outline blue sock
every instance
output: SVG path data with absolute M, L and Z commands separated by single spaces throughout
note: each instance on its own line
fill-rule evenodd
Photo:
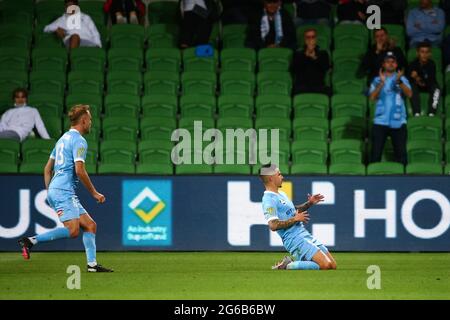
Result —
M 312 261 L 295 261 L 288 264 L 287 267 L 288 270 L 319 270 L 320 268 L 318 264 Z
M 64 227 L 59 227 L 57 228 L 45 233 L 37 235 L 33 237 L 36 242 L 47 242 L 59 239 L 63 239 L 68 238 L 70 237 L 70 233 L 68 228 Z
M 87 260 L 88 264 L 96 264 L 96 252 L 95 233 L 85 232 L 83 234 L 83 243 L 85 248 Z

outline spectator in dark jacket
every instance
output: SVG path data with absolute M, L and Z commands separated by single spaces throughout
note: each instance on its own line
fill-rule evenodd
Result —
M 408 74 L 412 88 L 412 96 L 411 101 L 413 112 L 415 116 L 420 116 L 421 112 L 420 97 L 420 92 L 429 92 L 428 112 L 429 116 L 434 116 L 437 110 L 440 98 L 440 89 L 437 82 L 436 75 L 436 66 L 434 62 L 431 58 L 431 45 L 427 42 L 418 44 L 417 49 L 417 58 L 409 65 Z
M 110 14 L 111 18 L 113 24 L 122 24 L 126 23 L 137 24 L 140 22 L 143 23 L 145 15 L 145 4 L 140 0 L 107 0 L 104 5 L 104 11 Z
M 238 0 L 221 0 L 222 6 L 222 16 L 221 20 L 223 25 L 232 24 L 248 24 L 253 13 L 258 11 L 262 9 L 262 4 L 261 0 L 244 0 L 246 1 Z
M 367 17 L 366 16 L 367 0 L 339 0 L 337 7 L 337 16 L 340 23 L 358 23 L 360 24 L 364 23 Z
M 328 53 L 317 46 L 317 33 L 315 29 L 307 29 L 304 33 L 304 42 L 305 44 L 303 49 L 296 52 L 294 56 L 293 67 L 293 71 L 295 79 L 294 94 L 305 93 L 321 93 L 329 95 L 331 91 L 329 87 L 325 86 L 325 77 L 330 67 L 330 63 Z
M 259 14 L 255 15 L 247 29 L 246 46 L 256 49 L 281 47 L 290 48 L 295 50 L 297 45 L 295 27 L 291 17 L 286 11 L 281 8 L 281 0 L 264 0 L 264 9 Z
M 296 25 L 317 24 L 329 24 L 330 20 L 331 8 L 332 10 L 331 4 L 333 4 L 337 1 L 333 0 L 296 0 L 297 14 Z
M 368 81 L 369 83 L 378 75 L 383 63 L 384 57 L 388 51 L 392 52 L 396 56 L 397 64 L 399 70 L 406 68 L 406 59 L 403 53 L 402 49 L 395 45 L 395 42 L 389 37 L 388 32 L 383 26 L 381 29 L 375 29 L 373 33 L 374 35 L 375 43 L 369 50 L 365 55 L 362 60 L 361 68 L 361 72 L 368 76 Z
M 369 0 L 367 5 L 379 5 L 381 12 L 381 24 L 397 24 L 404 25 L 404 16 L 407 5 L 407 0 Z

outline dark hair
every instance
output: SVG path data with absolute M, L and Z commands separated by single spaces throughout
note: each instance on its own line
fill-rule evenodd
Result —
M 374 36 L 375 34 L 375 33 L 382 30 L 383 31 L 387 34 L 388 34 L 388 30 L 384 27 L 380 27 L 379 29 L 374 29 L 373 32 Z
M 12 96 L 13 101 L 18 93 L 24 93 L 22 94 L 26 97 L 24 98 L 28 98 L 28 91 L 24 88 L 17 88 L 13 91 Z
M 85 114 L 87 114 L 90 109 L 88 105 L 79 104 L 72 107 L 69 112 L 69 119 L 71 123 L 71 125 L 77 125 L 81 117 Z
M 418 44 L 416 48 L 418 51 L 421 48 L 430 48 L 430 50 L 432 46 L 430 42 L 428 41 L 424 41 L 419 43 Z
M 74 5 L 78 5 L 78 0 L 64 0 L 65 5 L 66 4 L 70 2 L 74 4 Z

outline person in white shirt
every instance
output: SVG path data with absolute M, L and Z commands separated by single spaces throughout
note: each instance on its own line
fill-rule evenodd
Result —
M 34 128 L 35 128 L 42 139 L 51 139 L 46 129 L 43 121 L 37 109 L 27 105 L 27 89 L 19 88 L 13 91 L 14 107 L 8 110 L 3 114 L 0 120 L 0 139 L 11 139 L 19 141 L 25 140 L 30 134 Z
M 65 0 L 65 8 L 66 13 L 44 28 L 44 32 L 49 33 L 56 33 L 57 36 L 62 39 L 65 45 L 70 48 L 85 47 L 102 47 L 100 35 L 91 17 L 81 12 L 76 12 L 69 7 L 74 6 L 78 6 L 78 0 Z M 75 16 L 71 17 L 73 15 L 80 15 L 77 17 Z

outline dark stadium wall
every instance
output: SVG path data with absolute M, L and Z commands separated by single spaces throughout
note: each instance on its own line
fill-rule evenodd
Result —
M 274 251 L 283 250 L 279 236 L 268 230 L 261 208 L 262 186 L 257 177 L 241 176 L 177 176 L 173 177 L 115 176 L 92 176 L 98 190 L 106 195 L 107 202 L 98 206 L 81 185 L 78 192 L 81 202 L 98 224 L 97 250 L 117 251 L 128 250 L 209 250 L 242 251 L 255 250 Z M 310 231 L 333 251 L 450 251 L 450 185 L 446 177 L 288 177 L 282 188 L 297 204 L 306 201 L 307 193 L 321 193 L 325 195 L 325 202 L 309 209 L 311 220 L 307 227 Z M 0 251 L 18 251 L 17 240 L 21 236 L 44 232 L 57 226 L 57 216 L 46 202 L 46 191 L 43 185 L 43 178 L 39 176 L 8 175 L 0 177 L 0 194 L 2 206 L 0 217 Z M 81 239 L 71 239 L 39 244 L 34 249 L 38 251 L 65 250 L 83 250 Z

